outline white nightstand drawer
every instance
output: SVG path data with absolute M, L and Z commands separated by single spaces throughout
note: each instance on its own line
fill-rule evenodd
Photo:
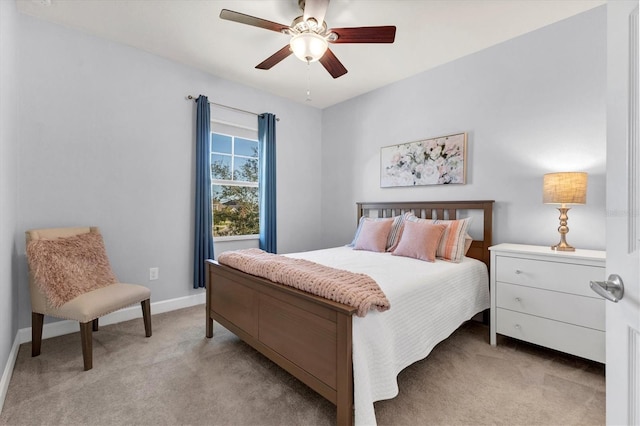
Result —
M 530 342 L 603 363 L 605 362 L 605 332 L 534 316 L 499 308 L 497 308 L 497 333 Z
M 605 269 L 601 267 L 574 264 L 568 267 L 566 263 L 525 259 L 500 255 L 496 257 L 496 281 L 522 285 L 567 293 L 577 294 L 583 296 L 601 299 L 590 289 L 589 282 L 597 280 L 601 281 L 605 280 Z
M 497 282 L 496 304 L 497 308 L 504 308 L 515 311 L 538 316 L 603 331 L 605 330 L 605 300 L 581 296 L 529 287 Z

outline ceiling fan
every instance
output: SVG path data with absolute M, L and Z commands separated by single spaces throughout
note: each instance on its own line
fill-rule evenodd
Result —
M 343 65 L 328 47 L 328 43 L 393 43 L 395 38 L 396 26 L 384 26 L 337 28 L 328 29 L 324 19 L 330 0 L 298 0 L 298 4 L 304 14 L 294 19 L 290 26 L 277 23 L 230 10 L 223 9 L 220 14 L 220 18 L 277 32 L 291 36 L 290 43 L 256 66 L 257 69 L 268 70 L 287 57 L 292 53 L 302 60 L 309 63 L 319 61 L 334 79 L 347 73 L 347 69 Z

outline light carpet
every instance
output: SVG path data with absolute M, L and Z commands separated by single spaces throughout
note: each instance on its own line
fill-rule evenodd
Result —
M 152 316 L 153 336 L 145 339 L 142 319 L 102 327 L 94 335 L 94 368 L 84 373 L 79 333 L 43 340 L 41 356 L 32 359 L 30 343 L 21 345 L 0 420 L 2 425 L 335 425 L 335 407 L 216 323 L 212 340 L 205 337 L 205 310 L 203 305 Z M 471 425 L 488 424 L 521 425 L 601 425 L 605 423 L 605 382 L 604 365 L 503 337 L 496 348 L 488 344 L 488 327 L 476 322 L 468 322 L 435 348 L 427 358 L 405 369 L 399 376 L 400 393 L 396 398 L 375 403 L 378 425 Z

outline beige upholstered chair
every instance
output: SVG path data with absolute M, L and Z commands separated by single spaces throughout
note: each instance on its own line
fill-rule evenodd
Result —
M 44 315 L 72 320 L 79 321 L 84 365 L 84 371 L 92 369 L 92 331 L 98 331 L 98 318 L 114 311 L 141 302 L 146 338 L 152 335 L 150 311 L 150 290 L 143 286 L 131 284 L 115 283 L 82 294 L 68 301 L 57 308 L 52 305 L 46 295 L 35 281 L 33 271 L 30 264 L 29 270 L 32 313 L 32 356 L 38 356 L 41 350 L 42 332 Z M 99 229 L 95 227 L 79 227 L 75 228 L 59 228 L 30 230 L 26 232 L 27 246 L 31 240 L 52 240 L 71 237 L 89 233 L 99 233 Z

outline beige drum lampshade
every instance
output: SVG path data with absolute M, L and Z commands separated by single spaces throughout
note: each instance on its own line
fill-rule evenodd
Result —
M 587 180 L 587 173 L 581 172 L 562 172 L 558 173 L 550 173 L 544 175 L 543 186 L 543 203 L 548 204 L 586 204 Z

